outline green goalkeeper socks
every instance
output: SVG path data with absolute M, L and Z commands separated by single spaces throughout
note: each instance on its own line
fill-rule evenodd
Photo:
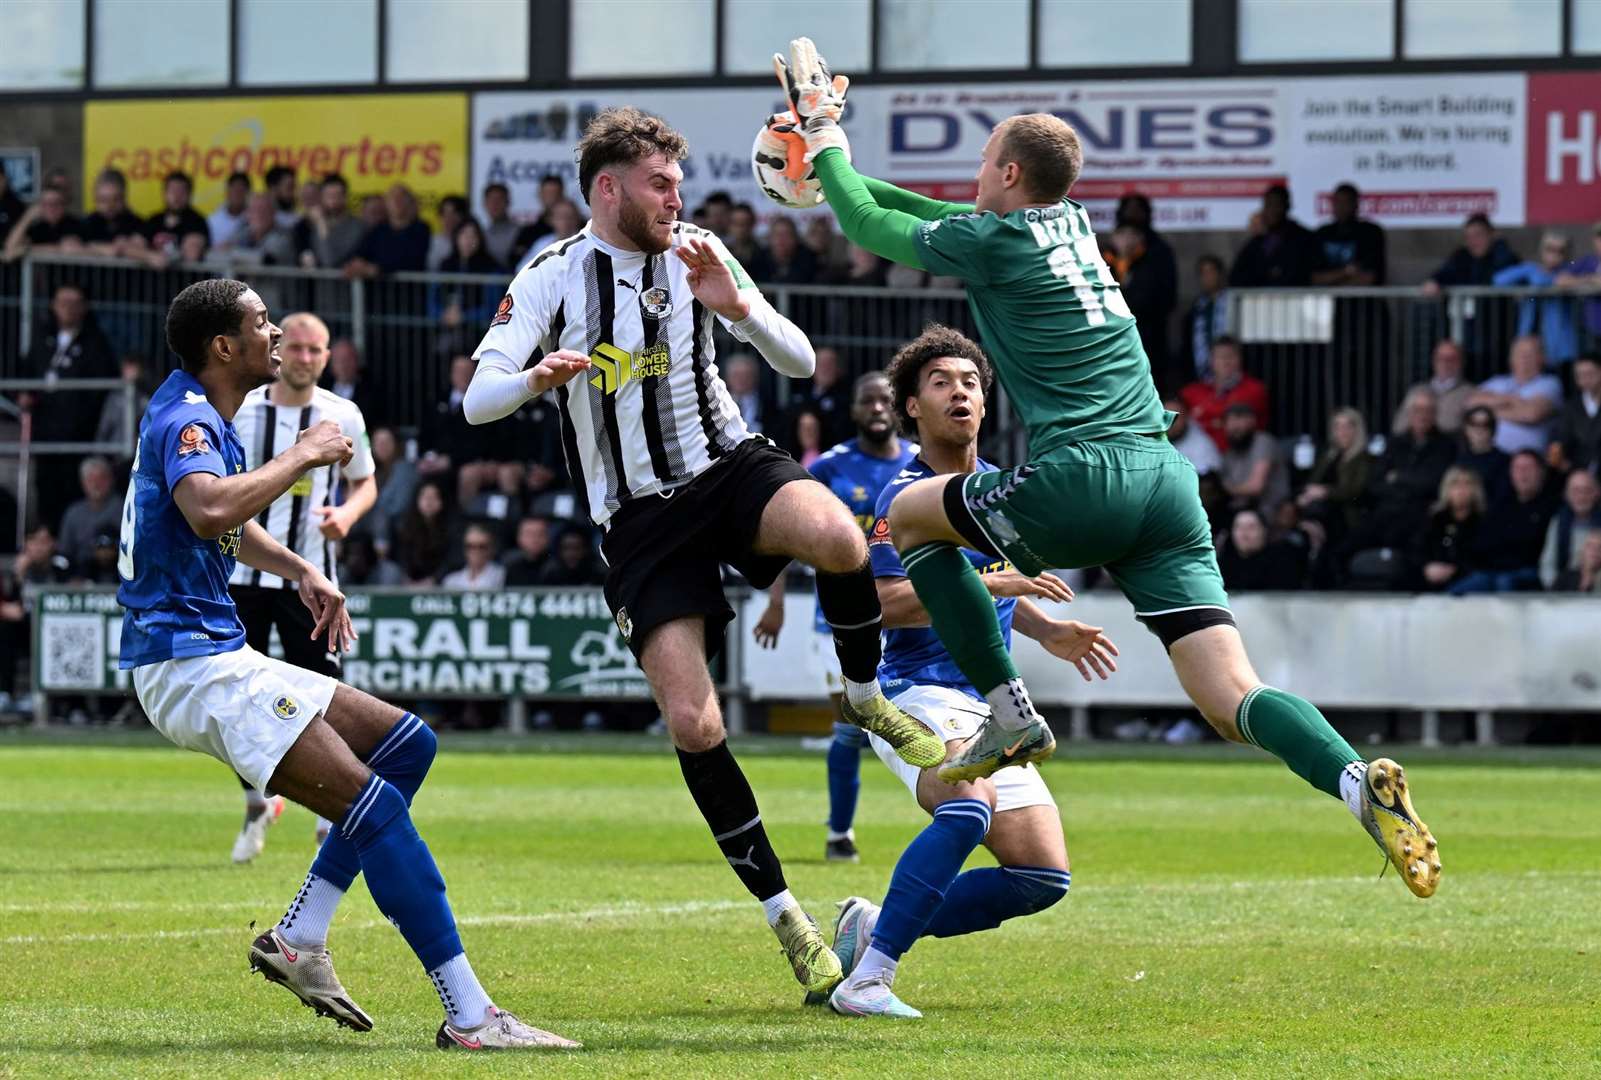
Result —
M 1246 694 L 1237 712 L 1236 721 L 1241 735 L 1249 742 L 1279 757 L 1290 769 L 1317 789 L 1336 798 L 1342 798 L 1339 779 L 1346 765 L 1364 760 L 1332 727 L 1317 708 L 1303 698 L 1266 686 L 1259 686 Z
M 970 562 L 953 543 L 932 542 L 913 547 L 902 554 L 902 563 L 942 643 L 972 685 L 984 694 L 1019 677 L 1002 637 L 995 612 L 994 599 Z

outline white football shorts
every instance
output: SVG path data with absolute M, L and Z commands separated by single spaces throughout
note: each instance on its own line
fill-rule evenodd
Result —
M 831 695 L 842 694 L 844 690 L 841 668 L 831 631 L 814 631 L 812 638 L 812 669 L 820 673 L 826 693 Z
M 949 687 L 913 685 L 890 699 L 894 704 L 921 722 L 947 742 L 970 738 L 990 715 L 989 706 Z M 1039 805 L 1055 807 L 1054 799 L 1036 767 L 1031 764 L 1009 766 L 999 770 L 990 778 L 996 788 L 996 813 Z M 901 760 L 885 741 L 869 733 L 869 740 L 876 754 L 915 796 L 921 769 Z
M 334 678 L 294 666 L 245 646 L 236 650 L 212 655 L 166 660 L 134 668 L 132 678 L 138 700 L 155 728 L 178 747 L 210 755 L 227 764 L 258 790 L 264 791 L 283 756 L 314 717 L 327 708 L 339 683 Z

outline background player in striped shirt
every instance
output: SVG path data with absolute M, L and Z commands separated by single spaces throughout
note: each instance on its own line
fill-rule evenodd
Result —
M 772 308 L 714 234 L 678 220 L 686 141 L 660 119 L 627 107 L 603 110 L 590 122 L 578 147 L 580 188 L 594 215 L 581 233 L 546 250 L 515 278 L 476 354 L 478 366 L 463 404 L 469 421 L 482 424 L 507 415 L 533 397 L 554 390 L 560 409 L 564 450 L 573 483 L 593 521 L 605 530 L 606 600 L 654 691 L 692 795 L 727 862 L 762 907 L 802 986 L 821 993 L 840 980 L 840 964 L 790 892 L 747 780 L 730 751 L 709 667 L 733 613 L 722 590 L 721 564 L 734 565 L 756 588 L 767 588 L 793 557 L 817 568 L 819 601 L 833 632 L 845 683 L 845 718 L 880 734 L 911 762 L 934 765 L 944 756 L 942 742 L 887 701 L 877 681 L 881 617 L 862 531 L 839 501 L 786 454 L 748 429 L 717 371 L 711 329 L 715 318 L 786 377 L 810 375 L 816 357 L 804 334 Z
M 363 415 L 354 403 L 317 386 L 329 359 L 330 330 L 316 315 L 300 311 L 282 320 L 281 363 L 276 381 L 248 393 L 233 420 L 252 470 L 292 446 L 301 432 L 326 419 L 333 420 L 355 448 L 350 462 L 308 471 L 257 517 L 257 522 L 277 541 L 315 566 L 337 585 L 335 546 L 377 501 L 375 470 Z M 228 584 L 251 648 L 268 653 L 271 632 L 276 628 L 285 661 L 338 679 L 341 669 L 339 655 L 311 637 L 313 624 L 291 581 L 239 563 Z M 234 863 L 248 862 L 261 853 L 269 826 L 283 813 L 282 797 L 267 798 L 241 777 L 246 802 L 245 821 L 231 851 Z M 330 823 L 319 818 L 316 841 L 325 839 Z
M 888 379 L 883 372 L 870 372 L 858 378 L 852 390 L 851 417 L 857 428 L 857 437 L 833 446 L 810 465 L 809 471 L 842 501 L 866 535 L 871 528 L 879 492 L 916 456 L 917 444 L 902 441 L 897 434 L 893 396 Z M 866 743 L 866 732 L 854 725 L 836 720 L 827 760 L 829 803 L 825 860 L 857 862 L 859 856 L 852 827 L 859 789 L 860 750 Z M 816 613 L 812 663 L 821 675 L 835 712 L 839 714 L 843 685 L 830 629 L 819 604 Z M 787 574 L 781 574 L 769 591 L 769 604 L 752 631 L 759 646 L 775 648 L 784 620 L 784 594 Z

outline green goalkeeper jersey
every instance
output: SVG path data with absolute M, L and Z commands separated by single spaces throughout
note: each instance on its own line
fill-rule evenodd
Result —
M 980 334 L 1002 384 L 1028 430 L 1030 457 L 1041 456 L 1061 446 L 1123 434 L 1164 433 L 1171 420 L 1156 391 L 1132 313 L 1102 256 L 1084 207 L 1068 198 L 1054 206 L 1021 209 L 1000 217 L 993 213 L 960 213 L 921 222 L 913 239 L 919 260 L 930 272 L 964 279 Z

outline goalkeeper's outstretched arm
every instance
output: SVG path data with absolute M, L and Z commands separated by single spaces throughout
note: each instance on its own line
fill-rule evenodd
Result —
M 882 208 L 902 211 L 911 214 L 923 221 L 937 220 L 954 215 L 975 212 L 975 205 L 940 201 L 900 188 L 894 184 L 857 173 L 877 204 Z
M 916 249 L 915 235 L 925 219 L 908 210 L 881 205 L 865 178 L 857 173 L 840 150 L 832 148 L 820 152 L 813 163 L 827 200 L 836 215 L 843 233 L 853 243 L 891 261 L 919 269 L 926 269 Z M 889 198 L 904 205 L 909 200 L 935 205 L 943 205 L 880 182 L 880 187 L 896 193 Z

